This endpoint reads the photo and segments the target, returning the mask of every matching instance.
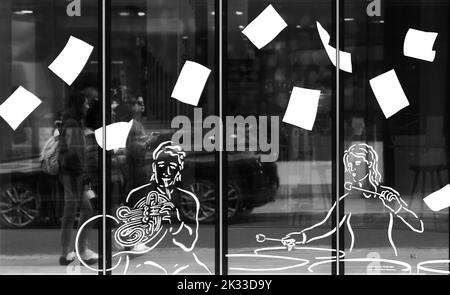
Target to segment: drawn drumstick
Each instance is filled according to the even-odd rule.
[[[260,243],[262,243],[266,241],[274,241],[279,242],[286,246],[287,246],[289,251],[297,244],[304,244],[301,242],[289,242],[294,240],[286,240],[273,238],[269,238],[262,234],[257,234],[256,237],[256,241]]]
[[[373,194],[380,196],[382,196],[382,194],[368,190],[356,187],[351,184],[353,183],[347,182],[344,184],[344,188],[347,190],[351,190],[353,189],[361,191],[368,193]]]

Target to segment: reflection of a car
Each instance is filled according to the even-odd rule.
[[[0,164],[0,222],[2,226],[19,228],[36,225],[58,226],[62,215],[63,205],[63,189],[56,176],[49,176],[41,171],[39,159],[34,158]],[[227,161],[228,165],[227,181],[228,185],[227,200],[229,220],[232,220],[242,212],[249,211],[258,206],[263,205],[273,200],[279,184],[276,163],[262,163],[259,159],[259,155],[253,152],[229,152]],[[218,196],[216,188],[216,167],[217,163],[213,152],[188,152],[185,161],[182,186],[196,194],[200,202],[199,222],[209,222],[214,220],[216,216],[216,200]],[[186,218],[193,220],[195,207],[188,200],[180,200],[181,212]],[[147,151],[146,162],[146,171],[149,177],[151,174],[151,160],[152,149]]]

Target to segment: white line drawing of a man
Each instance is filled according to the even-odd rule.
[[[146,245],[137,250],[123,251],[123,253],[138,254],[149,252],[159,245],[165,239],[170,239],[172,243],[182,249],[185,253],[189,253],[192,259],[188,262],[184,258],[183,262],[169,261],[174,267],[172,272],[154,261],[146,261],[145,265],[151,265],[167,273],[179,273],[189,268],[193,262],[200,266],[205,271],[211,273],[205,264],[201,262],[193,251],[198,238],[198,232],[199,224],[198,219],[199,207],[199,200],[193,193],[178,187],[181,177],[181,173],[184,167],[184,159],[186,155],[180,146],[174,145],[170,140],[162,143],[153,151],[152,175],[149,183],[134,189],[129,193],[126,199],[126,205],[118,208],[116,215],[123,223],[115,232],[114,236],[117,243],[124,246]],[[176,205],[182,196],[191,200],[196,206],[196,220],[194,225],[185,223]],[[178,254],[172,257],[177,260]]]
[[[397,250],[392,238],[392,231],[394,220],[397,219],[401,221],[413,231],[419,233],[423,233],[424,229],[422,220],[412,211],[408,207],[407,203],[401,198],[399,193],[391,187],[380,185],[381,175],[378,169],[378,156],[375,150],[369,145],[362,143],[353,144],[344,154],[343,161],[345,172],[351,177],[352,183],[346,183],[344,187],[349,190],[351,189],[360,191],[363,198],[370,199],[376,199],[384,205],[389,211],[388,238],[396,257],[397,255]],[[336,208],[336,202],[335,202],[322,221],[300,231],[287,234],[281,241],[290,251],[298,244],[305,244],[317,240],[328,237],[336,231],[336,227],[331,230],[319,227],[327,222]],[[351,243],[349,249],[350,253],[354,247],[355,238],[351,224],[351,217],[352,213],[346,213],[338,224],[339,228],[345,224],[351,237]],[[339,198],[339,203],[350,195],[347,193]],[[315,230],[313,235],[311,230]]]

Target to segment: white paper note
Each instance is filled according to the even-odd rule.
[[[64,48],[48,68],[52,71],[69,85],[71,85],[78,76],[86,64],[94,47],[85,42],[72,36],[71,35],[68,41]]]
[[[287,108],[285,114],[283,118],[283,122],[291,124],[308,130],[312,130],[315,120],[317,112],[319,99],[321,92],[320,90],[316,90],[297,87],[293,87]]]
[[[321,25],[318,21],[316,21],[317,29],[321,40],[327,54],[331,61],[334,66],[336,66],[336,49],[333,47],[329,45],[330,40],[330,36],[328,33]],[[351,73],[352,73],[352,67],[351,54],[347,52],[339,51],[339,68],[344,71]]]
[[[27,90],[20,85],[9,98],[4,102],[0,106],[0,116],[10,125],[13,130],[16,130],[19,125],[43,102],[32,93]]]
[[[369,81],[370,85],[381,108],[386,118],[390,117],[405,107],[409,106],[409,102],[401,86],[397,76],[394,70],[391,70],[374,78]]]
[[[197,106],[198,103],[211,70],[204,66],[195,62],[190,61],[186,61],[179,75],[178,79],[172,92],[171,97],[176,99],[184,103],[192,105]]]
[[[447,185],[437,191],[434,192],[423,199],[423,200],[426,204],[431,210],[436,212],[446,208],[450,206],[450,186],[448,183]]]
[[[106,126],[106,149],[107,151],[115,149],[124,148],[126,147],[126,143],[128,135],[131,129],[134,120],[132,120],[128,122],[119,122],[111,124]],[[95,137],[98,145],[103,149],[103,126],[95,131]]]
[[[260,49],[266,45],[276,37],[287,25],[281,16],[275,10],[272,5],[268,5],[254,20],[243,29],[242,33],[259,49]]]
[[[407,33],[404,40],[404,45],[403,49],[404,55],[410,57],[427,61],[433,62],[435,57],[436,51],[433,50],[433,46],[438,34],[434,32],[428,32],[412,29],[410,28]]]

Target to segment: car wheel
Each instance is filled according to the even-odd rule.
[[[198,222],[210,222],[214,221],[216,217],[215,202],[216,201],[215,186],[213,182],[202,180],[197,180],[187,184],[186,189],[196,195],[199,201],[200,205],[198,217]],[[231,182],[228,186],[228,219],[231,220],[236,217],[241,210],[242,206],[242,197],[239,189],[237,185]],[[186,196],[182,196],[180,210],[184,217],[185,217],[191,221],[195,221],[195,204],[193,200]]]
[[[22,228],[31,225],[36,222],[39,216],[39,201],[36,195],[36,193],[27,186],[20,183],[14,183],[8,186],[5,186],[0,189],[0,221],[3,226],[14,228]]]

